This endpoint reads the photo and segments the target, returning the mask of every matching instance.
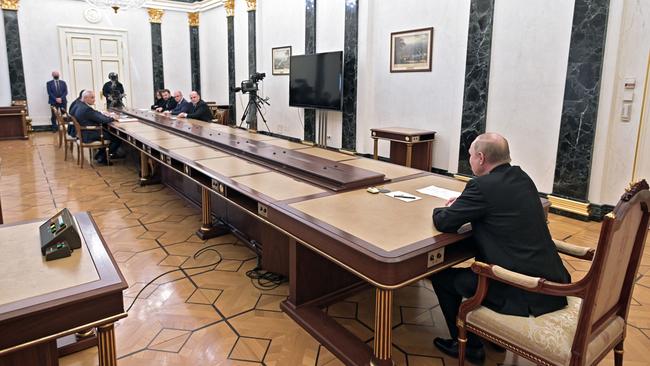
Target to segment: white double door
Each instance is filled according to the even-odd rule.
[[[105,109],[105,100],[101,94],[102,87],[108,79],[108,74],[114,72],[118,74],[120,82],[124,85],[127,96],[124,101],[127,106],[131,105],[129,95],[130,86],[128,60],[128,45],[126,31],[122,31],[94,28],[70,27],[60,26],[59,35],[62,63],[62,76],[68,83],[68,98],[70,102],[78,96],[81,90],[94,90],[97,96],[96,107],[100,109]]]

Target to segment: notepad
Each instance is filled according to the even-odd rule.
[[[416,201],[421,199],[421,197],[415,196],[409,193],[404,192],[400,191],[393,191],[389,193],[385,193],[386,196],[392,197],[405,202],[411,202]]]
[[[460,192],[455,191],[435,186],[436,185],[433,185],[417,190],[420,193],[440,198],[446,200],[460,196]]]

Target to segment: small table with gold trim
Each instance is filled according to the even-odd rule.
[[[371,136],[374,140],[373,155],[376,161],[378,158],[378,139],[385,139],[390,141],[390,160],[392,163],[427,171],[431,171],[432,163],[432,148],[433,142],[436,132],[432,131],[409,128],[395,127],[389,127],[385,128],[375,128],[371,129]]]
[[[82,240],[82,247],[73,252],[72,256],[46,262],[40,251],[39,227],[44,220],[0,226],[0,328],[0,365],[58,365],[59,352],[56,340],[95,328],[99,357],[99,366],[112,366],[117,364],[113,323],[127,315],[124,311],[122,292],[128,286],[103,240],[90,214],[83,212],[74,215]]]

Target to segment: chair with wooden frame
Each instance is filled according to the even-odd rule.
[[[59,108],[51,107],[52,110],[56,118],[58,127],[59,147],[60,149],[63,145],[64,140],[65,142],[65,150],[64,161],[67,160],[68,148],[72,154],[76,139],[76,138],[71,136],[67,133],[68,127],[72,122],[66,122]]]
[[[103,128],[100,126],[81,126],[77,119],[73,115],[69,115],[75,127],[77,139],[75,140],[78,148],[77,161],[81,168],[83,168],[84,158],[83,148],[89,148],[89,159],[91,167],[93,166],[92,162],[93,158],[92,153],[93,149],[105,149],[107,162],[110,164],[110,159],[109,148],[110,140],[104,139],[103,133]],[[90,131],[98,131],[100,136],[99,140],[87,143],[83,142],[83,133]]]
[[[559,252],[581,259],[592,260],[591,267],[584,278],[574,283],[562,284],[513,272],[498,266],[478,262],[472,263],[472,270],[478,274],[478,286],[475,295],[461,304],[457,321],[459,332],[459,365],[463,365],[468,331],[499,345],[540,365],[595,365],[614,349],[615,365],[620,366],[623,361],[623,343],[625,338],[627,318],[635,279],[644,248],[650,214],[650,193],[647,182],[643,180],[629,187],[611,213],[604,218],[596,250],[556,241]],[[563,309],[536,317],[520,317],[500,314],[480,305],[487,293],[490,279],[533,292],[558,296],[567,296],[568,306]]]

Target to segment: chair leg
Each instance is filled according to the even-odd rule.
[[[109,147],[107,147],[109,146],[105,147],[105,150],[107,165],[111,166],[110,165],[110,158]]]
[[[80,165],[81,169],[83,169],[84,161],[85,160],[84,155],[84,150],[81,146],[79,147],[80,151]]]
[[[78,144],[77,153],[77,165],[81,164],[80,163],[80,158],[81,148]]]
[[[66,142],[64,148],[65,152],[64,150],[64,161],[67,161],[68,149],[68,142]]]
[[[464,366],[466,346],[467,346],[467,333],[465,328],[459,324],[458,327],[458,365],[460,366]]]
[[[58,133],[59,141],[58,148],[60,149],[62,147],[63,141],[63,137],[64,137],[62,133],[64,131],[60,128],[62,127],[58,127]]]
[[[620,341],[615,347],[614,352],[614,356],[615,366],[622,366],[623,364],[623,356],[624,352],[623,347],[624,341]]]

